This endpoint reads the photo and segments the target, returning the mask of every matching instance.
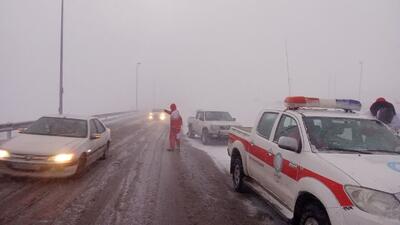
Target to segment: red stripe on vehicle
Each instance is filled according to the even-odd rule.
[[[312,171],[305,168],[301,168],[299,172],[298,180],[299,180],[305,177],[310,177],[320,181],[321,182],[330,189],[337,199],[342,207],[346,207],[353,206],[352,202],[345,191],[344,186],[326,177],[320,175]]]
[[[282,164],[282,168],[281,172],[286,175],[292,179],[296,181],[299,181],[298,176],[298,168],[294,168],[288,165],[291,163],[288,160],[284,159],[283,160]]]
[[[332,191],[339,203],[342,207],[346,207],[353,206],[353,204],[345,191],[344,187],[343,185],[323,176],[316,173],[303,167],[297,166],[297,168],[290,166],[290,161],[284,159],[281,172],[285,175],[289,177],[297,182],[303,178],[309,177],[317,180],[323,184]],[[266,150],[256,145],[252,145],[246,140],[233,134],[230,134],[229,137],[232,141],[236,140],[241,142],[245,146],[245,150],[265,163],[273,168],[274,155],[269,156]]]

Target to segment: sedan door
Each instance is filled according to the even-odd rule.
[[[89,139],[90,145],[90,149],[88,149],[87,153],[88,157],[87,158],[88,160],[88,164],[90,164],[95,161],[96,161],[100,154],[102,153],[101,148],[101,135],[98,131],[97,128],[96,123],[94,119],[91,119],[89,122],[90,132]],[[100,137],[95,137],[98,135],[100,135],[100,136]]]
[[[99,143],[100,147],[99,145],[100,151],[102,151],[103,152],[107,146],[108,138],[109,138],[107,133],[106,130],[105,126],[97,119],[94,120],[95,122],[98,134],[100,134]]]

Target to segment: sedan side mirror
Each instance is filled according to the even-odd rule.
[[[296,152],[299,152],[299,146],[298,142],[295,138],[283,136],[281,137],[280,137],[278,141],[278,145],[280,148]]]
[[[99,139],[101,136],[101,134],[97,133],[93,133],[95,134],[91,134],[90,139],[92,140]]]

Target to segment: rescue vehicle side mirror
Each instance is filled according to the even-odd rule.
[[[278,141],[278,145],[280,148],[296,152],[300,151],[299,150],[299,146],[298,142],[295,138],[283,136],[281,137],[280,137]]]

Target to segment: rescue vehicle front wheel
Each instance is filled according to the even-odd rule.
[[[327,213],[321,205],[316,202],[315,203],[311,202],[312,203],[307,204],[303,210],[300,219],[299,225],[331,225]]]
[[[241,193],[245,192],[245,185],[243,180],[244,176],[243,167],[242,162],[240,158],[235,158],[233,162],[233,166],[232,177],[234,190]]]

